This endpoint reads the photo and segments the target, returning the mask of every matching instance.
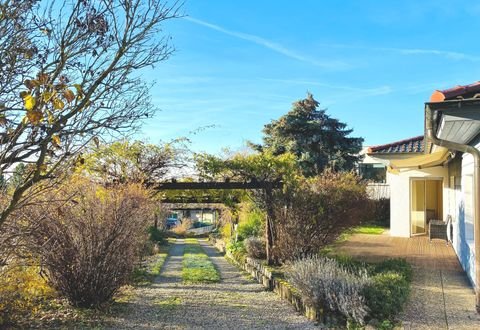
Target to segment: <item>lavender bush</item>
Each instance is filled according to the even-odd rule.
[[[336,313],[340,314],[347,319],[351,319],[363,325],[365,318],[368,314],[369,310],[367,306],[365,298],[361,294],[363,290],[369,282],[369,279],[366,270],[348,270],[333,259],[315,256],[311,256],[303,259],[299,259],[290,263],[287,272],[287,278],[290,283],[301,292],[305,300],[319,309],[324,308]]]
[[[244,241],[244,245],[246,249],[248,257],[259,259],[264,259],[266,258],[265,247],[265,242],[261,238],[255,237],[249,237]]]

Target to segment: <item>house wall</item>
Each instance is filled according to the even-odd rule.
[[[390,233],[392,236],[405,237],[411,237],[410,219],[410,183],[413,178],[421,178],[442,179],[443,198],[442,196],[443,205],[447,205],[448,201],[448,195],[447,191],[448,187],[448,170],[446,167],[438,166],[433,168],[423,169],[402,170],[397,174],[387,173],[387,182],[389,182],[391,188],[390,191],[390,210],[391,214],[390,225]],[[445,219],[445,212],[443,212],[443,219]]]
[[[443,178],[442,188],[443,192],[442,197],[443,211],[441,217],[445,222],[450,215],[452,219],[452,234],[450,238],[454,249],[461,264],[472,284],[474,284],[474,259],[473,196],[473,157],[469,154],[464,154],[449,163],[448,167],[439,166],[427,169],[415,170],[403,170],[398,174],[387,173],[387,180],[390,184],[391,190],[391,207],[390,232],[392,236],[411,237],[410,218],[410,183],[413,178]],[[433,207],[436,201],[427,199],[427,203]],[[480,143],[476,147],[480,150]]]
[[[449,196],[448,211],[452,218],[453,233],[451,238],[453,247],[463,268],[467,274],[472,284],[474,284],[474,265],[475,261],[474,254],[473,201],[473,157],[469,154],[464,154],[461,158],[456,160],[449,165]],[[475,147],[480,148],[480,144]]]

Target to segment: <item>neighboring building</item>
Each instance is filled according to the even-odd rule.
[[[196,222],[201,222],[211,224],[216,224],[218,220],[220,211],[219,208],[213,207],[199,207],[194,205],[188,206],[190,205],[184,205],[180,207],[174,207],[170,209],[171,213],[168,218],[174,218],[183,221],[184,219],[188,219],[195,223]]]
[[[388,167],[391,160],[405,159],[413,156],[422,154],[424,151],[424,135],[411,138],[382,145],[367,147],[362,150],[361,154],[363,157],[362,162],[358,165],[359,173],[364,179],[370,180],[368,187],[370,197],[375,199],[384,198],[390,198],[390,186],[389,177],[387,174]]]
[[[480,167],[480,82],[470,85],[457,87],[447,90],[434,92],[429,103],[425,103],[425,135],[381,146],[371,147],[366,152],[368,157],[388,166],[384,181],[390,185],[391,205],[390,235],[408,237],[427,234],[429,221],[433,219],[451,220],[449,235],[460,262],[474,286],[480,287],[480,170],[474,171],[474,158],[478,159],[476,166]],[[477,306],[480,306],[480,290],[477,288]],[[374,172],[373,177],[382,177]]]

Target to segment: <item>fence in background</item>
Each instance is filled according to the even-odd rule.
[[[370,198],[376,200],[385,199],[389,199],[390,197],[390,188],[389,184],[385,183],[369,183],[367,187],[367,192]]]

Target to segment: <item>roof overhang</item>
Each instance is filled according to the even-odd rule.
[[[468,144],[480,134],[480,99],[475,98],[469,99],[460,99],[426,103],[425,106],[436,112],[435,123],[435,128],[436,136],[440,139],[462,144]],[[425,154],[413,156],[405,159],[390,160],[389,169],[390,173],[398,173],[402,169],[420,169],[443,165],[448,159],[450,154],[448,149],[443,147],[431,145],[425,149]]]
[[[437,123],[436,135],[439,139],[446,140],[462,144],[467,144],[473,140],[480,132],[480,99],[459,99],[440,102],[434,102],[426,103],[426,106],[429,106],[431,110],[438,112],[436,124]]]
[[[441,165],[448,159],[449,155],[449,151],[447,148],[439,147],[435,152],[428,154],[424,154],[412,157],[405,159],[391,160],[389,164],[390,168],[398,170],[401,169],[419,169],[432,167]]]

